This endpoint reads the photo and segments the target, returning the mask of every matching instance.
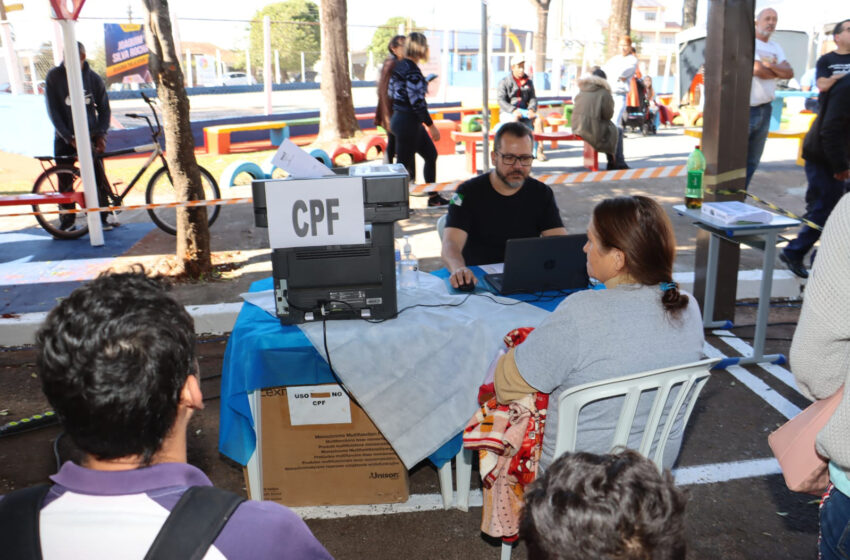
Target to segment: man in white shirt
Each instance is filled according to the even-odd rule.
[[[756,35],[750,103],[746,183],[747,187],[760,161],[768,134],[777,79],[789,79],[793,77],[793,71],[785,56],[780,44],[769,40],[776,28],[778,17],[777,12],[771,8],[766,8],[759,12],[755,21],[755,35]]]
[[[632,42],[630,36],[624,34],[619,41],[620,55],[612,57],[605,65],[604,71],[608,78],[614,101],[614,112],[611,120],[617,126],[619,133],[618,143],[613,164],[609,163],[607,170],[618,169],[628,169],[623,152],[623,114],[625,109],[630,80],[637,70],[638,62],[636,57],[632,52]]]

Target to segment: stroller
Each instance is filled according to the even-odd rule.
[[[650,110],[650,105],[649,100],[646,94],[646,87],[641,79],[633,77],[630,90],[630,94],[627,98],[627,105],[623,114],[623,121],[624,129],[633,129],[641,132],[644,136],[657,133],[654,116]]]

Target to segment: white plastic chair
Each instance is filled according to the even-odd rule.
[[[436,227],[439,238],[442,244],[443,235],[447,218],[447,214],[442,214],[438,219],[436,223]]]
[[[460,452],[454,458],[456,473],[457,494],[453,497],[452,465],[452,461],[446,462],[443,466],[438,469],[438,473],[440,488],[444,509],[448,509],[453,506],[457,509],[464,511],[468,511],[469,504],[470,484],[472,465],[472,450],[461,448]]]
[[[636,427],[642,431],[641,441],[637,451],[652,460],[660,470],[668,438],[681,413],[681,430],[685,429],[699,394],[707,381],[710,370],[720,359],[708,359],[692,363],[583,384],[564,391],[559,397],[556,433],[555,458],[566,452],[576,451],[579,415],[582,409],[593,402],[614,397],[625,397],[622,402],[619,417],[609,449],[627,445],[632,430]],[[644,426],[635,426],[635,416],[641,395],[650,391],[656,392]],[[512,545],[503,542],[501,560],[508,560],[511,555]],[[665,410],[669,411],[662,425],[661,420]],[[656,446],[653,455],[649,456],[654,442]]]

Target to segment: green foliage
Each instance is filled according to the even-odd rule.
[[[377,28],[367,51],[372,52],[377,64],[389,55],[387,47],[389,42],[394,36],[398,34],[399,25],[403,25],[404,34],[408,34],[412,31],[422,31],[416,25],[414,21],[408,18],[400,16],[396,16],[388,19],[382,26]]]
[[[106,53],[104,44],[98,44],[92,51],[88,52],[86,58],[92,71],[100,75],[103,80],[106,81]]]
[[[263,17],[269,15],[271,22],[271,39],[272,57],[276,49],[279,53],[281,73],[285,76],[291,73],[299,73],[301,68],[301,52],[305,52],[305,64],[308,69],[320,58],[320,41],[319,8],[315,3],[308,0],[286,0],[288,1],[270,4],[257,11],[250,24],[249,31],[250,52],[252,67],[261,70],[263,66]]]

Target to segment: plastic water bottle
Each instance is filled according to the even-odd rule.
[[[700,209],[702,205],[704,193],[703,182],[704,174],[706,167],[706,162],[698,144],[688,158],[687,163],[687,184],[685,196],[685,206],[689,209]]]
[[[409,237],[405,235],[400,264],[401,271],[400,278],[400,288],[416,288],[418,285],[418,261],[412,252],[412,248],[409,241]]]

